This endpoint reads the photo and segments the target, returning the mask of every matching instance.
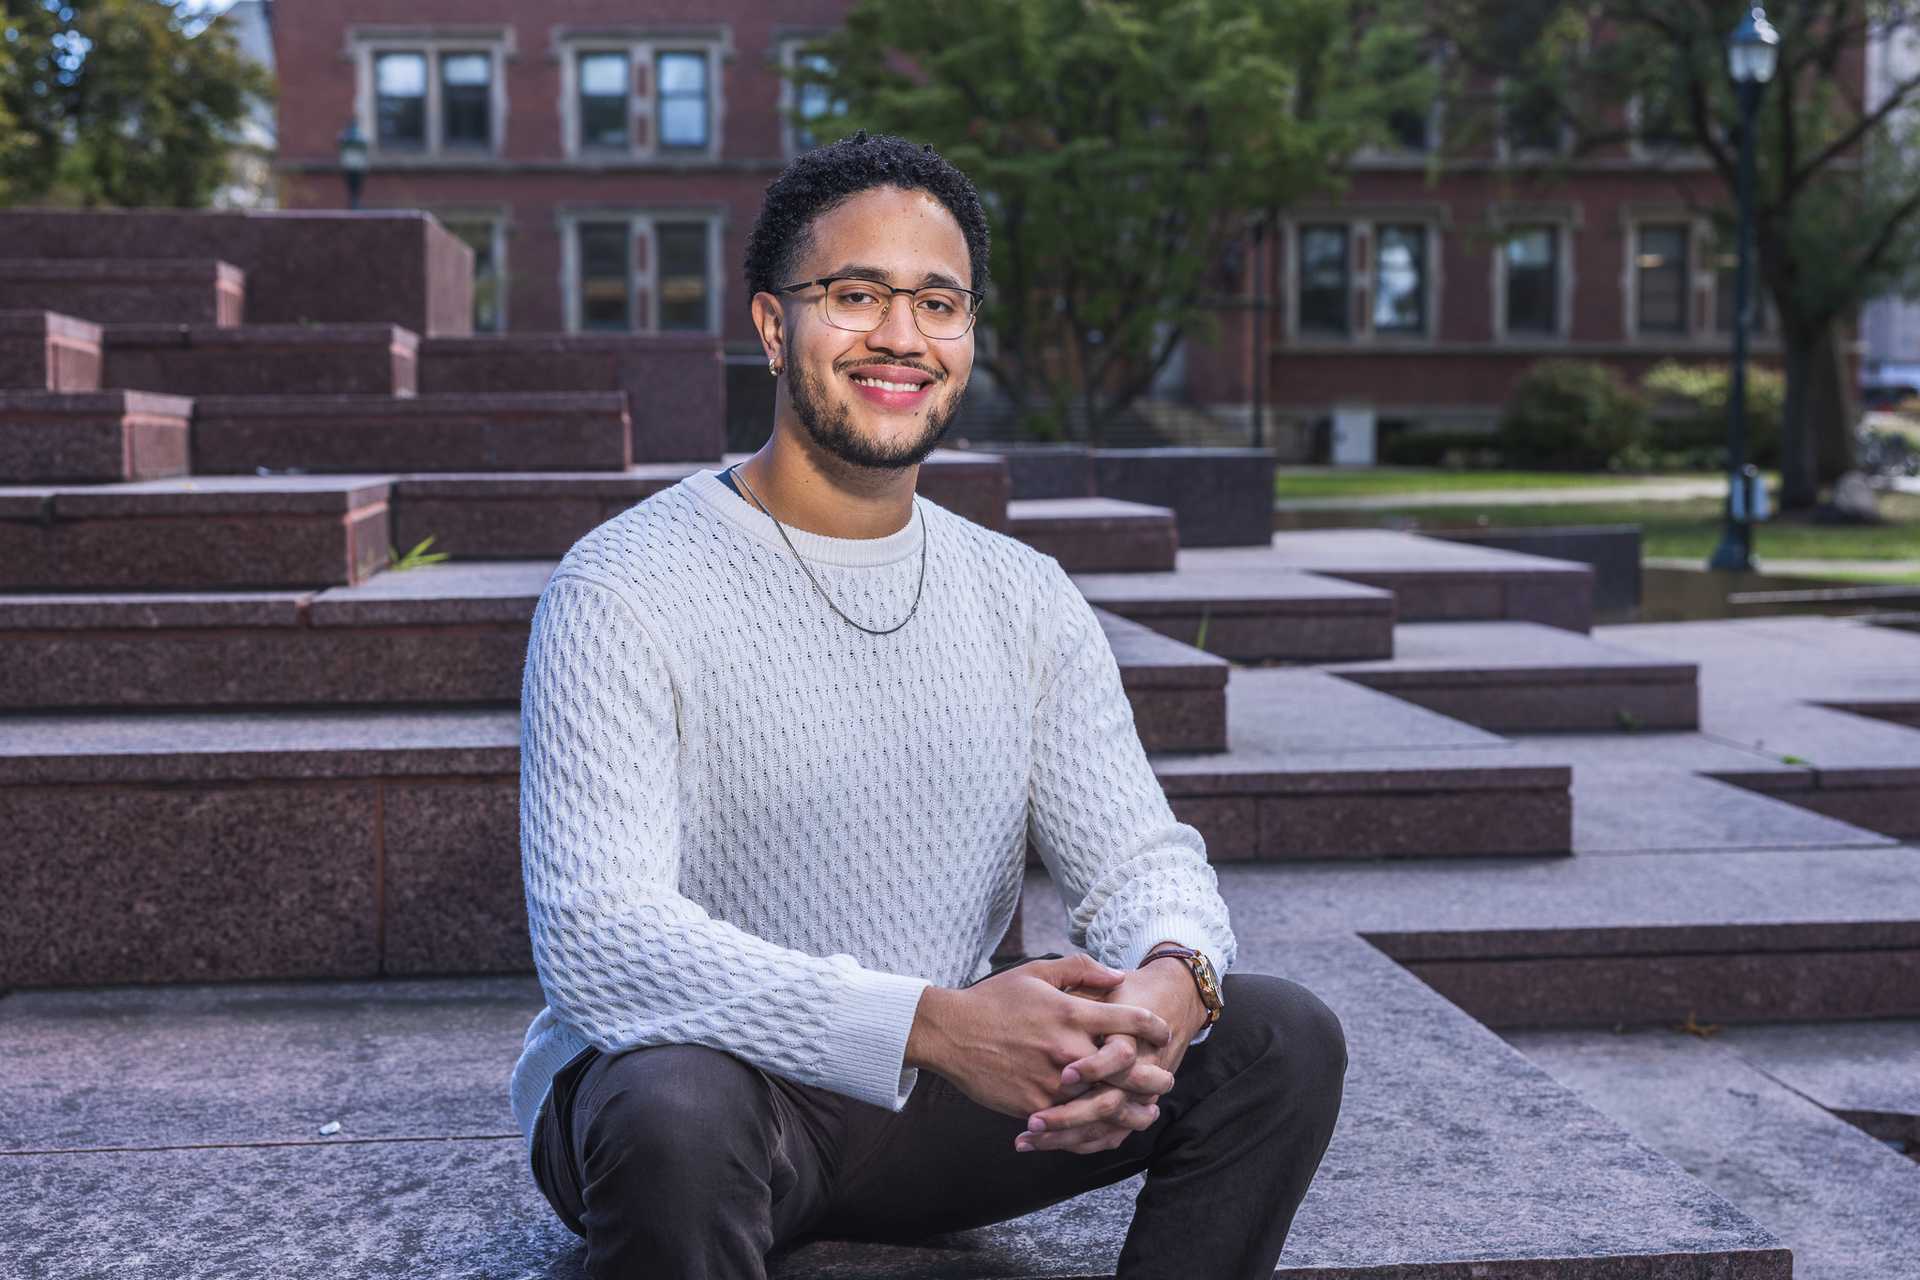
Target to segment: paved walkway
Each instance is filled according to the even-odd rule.
[[[1726,480],[1717,478],[1709,480],[1691,479],[1656,480],[1643,483],[1571,487],[1411,492],[1275,500],[1274,510],[1355,510],[1388,509],[1415,506],[1459,506],[1573,504],[1681,500],[1725,495]]]
[[[1826,578],[1836,573],[1884,575],[1888,577],[1920,575],[1920,556],[1901,559],[1853,559],[1787,558],[1755,556],[1755,564],[1758,571],[1766,574]],[[1669,557],[1647,556],[1642,559],[1643,567],[1656,568],[1704,569],[1704,557]]]

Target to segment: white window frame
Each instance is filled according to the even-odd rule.
[[[778,39],[776,60],[781,74],[778,107],[780,115],[782,152],[784,157],[790,159],[801,153],[795,127],[788,114],[796,108],[796,88],[788,78],[788,74],[795,65],[800,49],[830,32],[825,29],[817,31],[789,31]]]
[[[626,332],[645,334],[680,333],[720,336],[725,280],[722,270],[722,250],[726,219],[725,210],[716,206],[582,206],[562,208],[555,216],[561,242],[560,275],[566,332],[612,332],[584,330],[580,309],[578,226],[583,223],[618,222],[627,225],[630,246],[645,239],[642,264],[633,271],[629,285],[628,308],[634,323]],[[660,328],[658,276],[659,268],[658,239],[653,227],[660,222],[704,222],[707,230],[708,315],[705,328],[698,330],[664,330]]]
[[[723,155],[727,106],[723,71],[733,56],[730,33],[726,27],[673,28],[562,28],[555,31],[551,54],[559,62],[561,153],[570,163],[583,164],[707,165],[718,161]],[[578,65],[581,53],[624,52],[628,57],[631,101],[627,148],[582,147],[580,136]],[[703,148],[661,147],[656,107],[658,96],[658,54],[681,52],[701,54],[705,59],[708,94],[708,141]]]
[[[1572,339],[1576,277],[1574,239],[1582,224],[1579,207],[1514,205],[1493,207],[1488,218],[1495,235],[1490,266],[1490,286],[1494,342],[1517,345],[1566,345]],[[1507,324],[1507,230],[1540,226],[1552,227],[1556,238],[1555,267],[1555,326],[1553,332],[1510,331]]]
[[[1431,206],[1353,205],[1322,208],[1304,207],[1281,219],[1283,312],[1286,342],[1293,348],[1372,346],[1389,347],[1430,347],[1438,345],[1444,293],[1443,256],[1447,216]],[[1345,225],[1348,238],[1348,314],[1352,325],[1346,334],[1301,330],[1299,301],[1299,232],[1303,226]],[[1374,326],[1375,284],[1378,272],[1378,227],[1385,225],[1417,224],[1424,230],[1423,259],[1424,273],[1423,327],[1419,332],[1379,331]],[[1356,265],[1364,258],[1364,272]]]
[[[504,205],[466,205],[448,204],[431,206],[429,212],[444,225],[449,222],[490,223],[490,250],[496,282],[495,308],[498,322],[496,328],[490,331],[475,331],[505,333],[509,328],[509,296],[507,264],[507,245],[510,227],[510,213]]]
[[[1682,207],[1626,206],[1621,212],[1623,234],[1622,317],[1624,338],[1630,343],[1652,347],[1719,346],[1720,340],[1711,325],[1715,268],[1704,265],[1711,241],[1711,228],[1705,219]],[[1685,328],[1679,333],[1656,331],[1643,333],[1639,328],[1638,295],[1640,229],[1646,225],[1686,225],[1688,264],[1685,286]],[[1704,328],[1700,321],[1704,304],[1709,319]]]
[[[497,158],[503,154],[508,114],[506,63],[514,56],[511,27],[412,27],[358,25],[348,28],[346,55],[355,66],[355,117],[367,142],[370,166],[416,163],[462,163],[477,158]],[[374,62],[376,54],[420,52],[426,59],[425,138],[422,147],[382,148],[378,135]],[[445,145],[440,71],[442,55],[482,51],[490,57],[489,139],[486,147],[450,146]]]

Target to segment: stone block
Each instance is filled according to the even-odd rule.
[[[150,259],[157,256],[221,259],[243,271],[247,286],[247,319],[250,324],[317,324],[378,321],[428,335],[463,335],[472,332],[472,251],[429,214],[415,209],[210,211],[161,209],[89,210],[23,208],[0,211],[0,242],[15,259]]]
[[[416,389],[417,334],[390,324],[286,325],[253,324],[239,327],[208,325],[118,324],[104,327],[102,377],[106,385],[200,396],[348,395],[412,396]]]
[[[387,974],[531,972],[533,965],[521,872],[518,776],[469,779],[393,780],[382,783],[384,944],[384,967]]]
[[[1073,574],[1075,583],[1091,603],[1181,642],[1234,661],[1325,661],[1390,655],[1395,600],[1388,592],[1313,574],[1277,568],[1230,567],[1216,571],[1185,565],[1173,572]]]
[[[1090,455],[1095,491],[1100,496],[1170,508],[1176,513],[1180,547],[1267,546],[1272,535],[1275,456],[1272,450],[1170,447],[1135,449],[1095,448]]]
[[[1007,509],[1007,533],[1055,558],[1070,572],[1170,572],[1174,568],[1179,539],[1171,510],[1104,498],[1040,499],[1010,502]]]
[[[214,258],[146,259],[8,259],[0,259],[0,308],[54,309],[99,324],[138,322],[237,325],[244,319],[245,275],[238,267]]]
[[[1639,525],[1590,525],[1476,530],[1438,529],[1423,532],[1426,536],[1589,564],[1594,569],[1592,607],[1599,614],[1626,615],[1641,602],[1641,534]]]
[[[99,326],[67,314],[43,310],[0,310],[0,391],[91,392],[101,387],[102,332]]]
[[[611,391],[399,396],[350,394],[309,395],[201,396],[195,406],[193,465],[196,474],[251,474],[258,468],[315,473],[347,473],[380,470],[423,472],[625,470],[631,463],[631,438],[625,397]]]
[[[418,389],[422,395],[550,391],[614,391],[626,393],[633,425],[633,460],[640,462],[708,462],[720,458],[725,446],[724,367],[720,339],[705,335],[561,334],[538,333],[427,338],[421,345]]]
[[[193,407],[189,399],[141,392],[117,391],[79,393],[0,391],[0,484],[108,483],[182,476],[188,471],[189,421]]]

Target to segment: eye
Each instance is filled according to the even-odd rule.
[[[925,307],[929,306],[944,309],[948,311],[954,310],[953,306],[944,299],[936,298],[923,299],[921,306]]]
[[[841,299],[845,302],[854,303],[861,299],[869,301],[874,300],[874,295],[865,290],[855,288],[844,291],[841,295]]]

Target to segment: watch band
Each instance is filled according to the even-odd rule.
[[[1139,968],[1157,959],[1170,956],[1181,959],[1190,972],[1207,1013],[1207,1019],[1200,1030],[1211,1027],[1219,1018],[1224,1005],[1216,982],[1210,978],[1211,964],[1196,949],[1174,945],[1161,945],[1148,953],[1140,962]]]

